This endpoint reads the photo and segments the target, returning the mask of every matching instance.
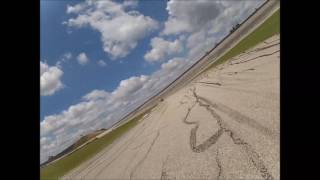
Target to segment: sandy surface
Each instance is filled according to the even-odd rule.
[[[280,99],[280,83],[279,36],[277,35],[261,43],[255,47],[223,64],[202,74],[180,90],[165,98],[163,102],[159,103],[151,113],[138,123],[139,124],[111,145],[91,159],[69,173],[63,179],[86,179],[90,180],[107,179],[279,179],[280,169],[279,145],[280,117],[279,113]]]

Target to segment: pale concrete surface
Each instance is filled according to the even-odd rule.
[[[101,152],[66,175],[63,179],[85,179],[89,180],[124,179],[280,179],[280,154],[279,150],[280,118],[280,61],[279,54],[280,48],[279,36],[276,35],[261,43],[255,47],[223,64],[203,73],[185,86],[167,97],[135,127]]]

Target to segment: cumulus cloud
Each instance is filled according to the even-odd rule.
[[[199,58],[205,52],[213,47],[215,43],[216,43],[229,33],[230,29],[236,24],[241,22],[245,18],[253,12],[255,8],[262,4],[265,0],[243,1],[222,1],[224,0],[211,1],[205,0],[191,1],[170,0],[167,4],[167,9],[169,16],[166,22],[163,30],[159,35],[164,36],[183,34],[186,36],[186,43],[188,50],[188,58],[191,59]]]
[[[89,61],[89,59],[86,54],[82,52],[83,53],[81,53],[77,56],[77,60],[80,65],[84,65],[88,63]]]
[[[107,92],[103,90],[93,90],[93,91],[84,96],[83,99],[86,100],[90,101],[91,100],[105,99],[109,97],[110,97],[110,93]]]
[[[135,90],[136,91],[143,86],[144,83],[148,80],[148,76],[142,75],[138,77],[136,76],[130,77],[129,79],[123,80],[121,81],[119,86],[118,87],[112,94],[114,97],[118,99],[123,98],[130,94],[134,94]]]
[[[85,4],[78,4],[74,6],[67,5],[67,12],[68,14],[73,13],[78,13],[84,9],[86,8]]]
[[[67,12],[71,13],[72,12],[78,15],[74,18],[70,18],[65,24],[71,27],[81,28],[82,27],[88,26],[95,30],[99,31],[101,34],[101,40],[103,44],[103,50],[113,58],[113,59],[120,58],[127,56],[137,45],[139,40],[146,36],[150,32],[158,28],[158,22],[149,17],[141,14],[141,13],[135,10],[128,10],[128,8],[134,8],[136,3],[133,1],[125,1],[123,5],[109,0],[103,1],[87,1],[77,5],[68,7]]]
[[[104,61],[102,60],[100,60],[97,62],[99,66],[104,67],[108,64]]]
[[[192,32],[202,28],[207,22],[211,21],[216,18],[219,14],[221,10],[220,4],[216,1],[201,0],[197,1],[188,1],[172,0],[167,3],[167,9],[169,16],[168,20],[165,23],[165,27],[162,33],[166,35],[173,34],[177,34],[183,32]]]
[[[146,53],[144,57],[146,61],[151,62],[159,61],[164,59],[167,56],[172,55],[172,54],[181,52],[183,50],[183,46],[179,39],[174,40],[176,41],[171,41],[163,40],[165,39],[158,37],[156,37],[152,39],[151,42],[152,49]]]
[[[49,65],[45,63],[40,61],[40,85],[41,89],[40,92],[42,96],[48,96],[52,95],[57,91],[63,88],[63,84],[60,80],[63,74],[63,72],[59,67],[55,66],[49,66]]]
[[[181,58],[174,58],[172,59],[167,62],[162,64],[161,67],[163,69],[167,71],[172,71],[182,63],[183,63],[183,59]]]

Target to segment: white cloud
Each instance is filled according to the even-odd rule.
[[[166,22],[163,31],[159,34],[162,36],[184,34],[187,40],[186,43],[188,50],[188,59],[196,59],[203,55],[207,50],[211,49],[214,45],[216,43],[229,33],[230,29],[254,11],[254,9],[264,2],[264,0],[242,1],[226,1],[222,0],[212,1],[205,0],[189,1],[172,0],[167,3],[167,9],[169,16]]]
[[[107,92],[103,90],[94,90],[92,91],[83,97],[84,100],[95,100],[108,98],[110,97],[110,93]]]
[[[68,52],[64,54],[62,59],[63,61],[70,60],[72,57],[72,53],[70,52]]]
[[[47,96],[52,95],[57,91],[63,88],[63,85],[60,79],[62,77],[63,73],[63,71],[59,68],[56,66],[47,66],[49,65],[45,63],[40,61],[40,88],[41,88],[40,92],[42,96]]]
[[[135,7],[134,2],[126,1],[124,5],[113,2],[109,0],[103,1],[88,1],[81,3],[81,7],[83,6],[86,8],[81,8],[81,10],[77,11],[77,17],[69,19],[65,24],[71,27],[75,27],[80,28],[86,26],[88,26],[95,30],[99,31],[101,34],[101,38],[103,45],[103,50],[110,55],[112,59],[121,58],[127,56],[137,45],[138,41],[144,37],[150,32],[158,28],[158,22],[149,17],[143,15],[137,11],[133,10],[126,11],[126,7]],[[72,9],[70,5],[69,9]],[[73,7],[76,8],[77,5]]]
[[[123,98],[130,94],[134,94],[138,89],[142,87],[144,83],[148,80],[148,76],[142,75],[139,77],[133,76],[128,79],[124,80],[121,81],[119,86],[118,87],[112,94],[114,97],[118,99]]]
[[[172,41],[163,40],[165,39],[158,37],[156,37],[152,39],[151,42],[152,49],[146,53],[144,57],[146,61],[150,62],[161,61],[159,60],[164,60],[165,57],[173,54],[181,52],[183,50],[183,46],[179,39],[175,39],[177,40],[170,42]]]
[[[181,64],[183,63],[183,59],[181,58],[175,58],[173,59],[172,59],[167,62],[162,64],[161,67],[163,69],[166,71],[172,71],[176,68]]]
[[[80,65],[84,65],[88,63],[89,61],[89,59],[86,54],[82,52],[83,53],[81,53],[77,56],[77,60]]]
[[[200,0],[198,1],[188,1],[172,0],[167,3],[167,9],[169,16],[168,20],[165,23],[165,27],[162,33],[166,35],[173,34],[178,34],[182,32],[192,32],[202,28],[204,26],[210,21],[214,20],[219,14],[221,10],[220,3],[217,1]]]
[[[126,7],[130,7],[134,8],[138,6],[138,0],[124,0],[123,6]]]
[[[74,6],[67,5],[67,12],[68,14],[73,13],[78,13],[84,9],[85,9],[85,8],[84,4],[78,4]]]
[[[196,58],[197,59],[201,56],[207,51],[213,47],[216,42],[220,39],[216,39],[220,37],[213,36],[208,34],[208,29],[203,29],[203,30],[195,32],[189,35],[186,41],[186,46],[187,46],[189,50],[188,53],[188,57],[192,59]]]
[[[99,66],[104,67],[108,64],[104,61],[102,60],[100,60],[97,62]]]
[[[72,53],[70,52],[66,52],[68,53],[63,54],[60,60],[56,62],[56,66],[60,68],[61,70],[62,66],[62,63],[64,63],[71,59],[72,57]]]

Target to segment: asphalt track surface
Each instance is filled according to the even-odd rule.
[[[159,103],[151,113],[139,122],[137,126],[95,156],[67,174],[63,179],[85,179],[89,180],[108,179],[269,179],[279,179],[280,169],[279,161],[280,105],[280,69],[279,71],[280,61],[279,57],[280,49],[279,35],[276,35],[246,52],[241,54],[229,61],[203,73],[187,85],[166,98],[163,102]]]

